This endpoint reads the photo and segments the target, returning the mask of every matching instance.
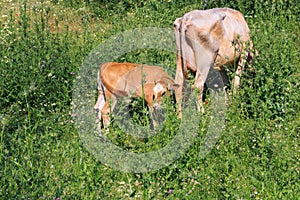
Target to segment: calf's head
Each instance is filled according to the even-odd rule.
[[[156,81],[156,82],[147,83],[142,87],[141,85],[136,91],[136,96],[143,97],[145,98],[145,100],[150,108],[154,108],[155,109],[160,107],[162,99],[164,96],[168,96],[169,95],[171,90],[174,90],[178,88],[179,86],[177,83],[176,85],[172,79],[167,81],[163,80]]]
[[[150,97],[148,101],[146,100],[148,102],[149,106],[151,106],[155,109],[160,107],[162,99],[164,96],[168,96],[169,95],[171,90],[174,90],[178,88],[180,86],[177,84],[175,84],[173,80],[169,79],[167,80],[161,80],[154,83],[151,91],[149,97]],[[150,96],[151,94],[152,92],[152,97]]]

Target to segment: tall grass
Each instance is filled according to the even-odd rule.
[[[295,1],[190,1],[44,1],[38,2],[26,0],[20,3],[16,1],[5,1],[1,3],[0,34],[0,142],[0,192],[1,199],[150,199],[297,199],[300,195],[300,162],[299,141],[300,137],[299,48],[299,7]],[[253,64],[253,70],[246,70],[242,79],[242,86],[227,108],[225,130],[213,150],[204,158],[199,158],[198,153],[209,122],[208,117],[202,117],[196,140],[184,155],[169,166],[157,171],[140,174],[118,172],[96,160],[83,146],[74,125],[71,107],[72,89],[78,69],[89,52],[101,42],[119,32],[135,28],[148,27],[156,27],[171,28],[174,20],[190,10],[225,6],[232,7],[243,12],[250,27],[254,45],[259,53]],[[177,118],[172,116],[166,119],[166,125],[158,136],[147,142],[141,142],[124,134],[112,124],[110,136],[114,143],[131,151],[141,152],[159,148],[167,144],[176,134],[178,122]],[[175,69],[175,55],[148,49],[123,55],[122,61],[146,63],[162,62]],[[170,106],[168,112],[174,112],[174,108]]]

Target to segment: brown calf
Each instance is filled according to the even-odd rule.
[[[162,98],[169,90],[173,90],[179,86],[174,83],[173,79],[165,72],[163,68],[156,66],[150,66],[138,64],[128,63],[123,63],[109,62],[101,65],[98,72],[98,99],[93,109],[98,113],[96,123],[98,123],[98,129],[102,120],[105,127],[109,124],[109,114],[114,108],[117,102],[117,97],[143,97],[147,103],[151,114],[154,109],[159,107]],[[157,125],[155,121],[152,122],[155,127]]]

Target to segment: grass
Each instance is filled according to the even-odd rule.
[[[0,3],[0,44],[0,142],[0,199],[190,199],[299,199],[300,193],[300,152],[299,144],[300,138],[299,47],[299,6],[293,1],[233,1],[208,1],[204,8],[204,2],[164,1],[85,1],[38,1],[4,1]],[[201,117],[196,138],[185,154],[168,166],[159,170],[145,173],[120,172],[100,162],[84,147],[74,123],[71,104],[74,81],[82,62],[92,49],[107,39],[123,31],[136,28],[149,27],[171,28],[174,20],[190,10],[225,6],[240,10],[245,15],[249,25],[254,44],[260,53],[253,64],[254,73],[248,69],[243,75],[242,85],[237,94],[231,101],[226,113],[226,125],[221,136],[211,152],[202,159],[198,155],[210,121],[209,117]],[[166,120],[166,125],[159,134],[146,142],[142,142],[133,137],[124,135],[120,129],[113,124],[109,136],[116,145],[133,152],[144,152],[160,148],[168,143],[177,134],[179,121],[172,114],[175,108],[167,106],[167,112],[171,113]],[[146,63],[162,63],[171,68],[175,68],[175,55],[167,52],[145,49],[126,54],[119,59],[123,61]]]

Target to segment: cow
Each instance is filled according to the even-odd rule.
[[[93,110],[97,113],[96,121],[99,130],[101,127],[101,119],[105,128],[108,126],[110,122],[109,115],[113,110],[117,102],[117,99],[121,97],[126,97],[128,102],[130,97],[143,97],[147,104],[151,115],[153,110],[159,108],[161,103],[162,97],[169,93],[170,90],[175,90],[178,86],[171,77],[167,74],[163,68],[156,66],[152,66],[130,63],[107,62],[100,65],[98,72],[98,98]],[[157,126],[157,122],[153,119],[153,127]]]
[[[240,84],[240,78],[246,61],[251,62],[253,58],[252,43],[250,39],[249,32],[250,31],[243,15],[238,11],[228,8],[213,8],[215,9],[203,10],[194,10],[185,14],[184,16],[175,20],[174,27],[177,51],[176,62],[177,68],[176,70],[175,83],[180,86],[175,92],[175,96],[178,107],[178,117],[182,118],[181,105],[184,81],[188,76],[187,69],[188,69],[195,74],[195,80],[193,88],[197,89],[197,105],[198,111],[204,112],[204,109],[202,105],[202,95],[204,87],[210,68],[214,68],[222,73],[225,71],[224,65],[231,65],[236,66],[235,76],[233,82],[233,92]]]

